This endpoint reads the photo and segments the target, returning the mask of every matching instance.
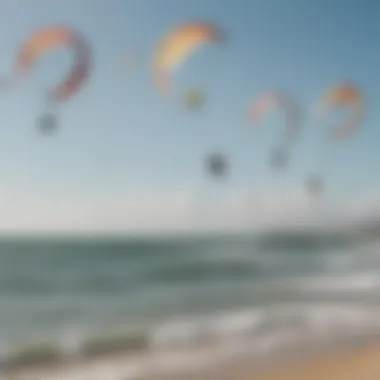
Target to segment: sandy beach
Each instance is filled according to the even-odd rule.
[[[327,354],[310,357],[282,361],[274,360],[277,369],[271,369],[271,365],[267,363],[264,370],[253,361],[249,361],[246,356],[243,360],[238,360],[234,363],[201,368],[186,373],[169,371],[165,375],[149,371],[140,372],[136,366],[134,371],[129,365],[129,371],[125,366],[127,360],[124,355],[119,355],[108,358],[68,364],[49,368],[17,372],[1,378],[24,380],[39,378],[40,379],[79,379],[84,378],[89,379],[124,380],[128,379],[161,380],[165,379],[196,380],[200,379],[211,380],[321,380],[380,380],[380,344],[347,350],[337,354]]]
[[[274,371],[270,371],[264,374],[252,376],[243,376],[238,380],[331,380],[376,380],[380,379],[380,345],[358,349],[338,355],[329,355],[300,364],[288,366],[285,368]]]

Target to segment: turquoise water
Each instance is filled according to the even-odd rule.
[[[151,337],[173,336],[178,329],[178,321],[189,321],[184,329],[194,331],[199,335],[206,324],[210,328],[219,319],[225,324],[235,325],[235,332],[256,324],[259,315],[265,314],[265,320],[260,329],[276,328],[292,319],[301,323],[311,323],[318,310],[331,316],[325,324],[332,323],[338,310],[348,317],[360,311],[363,324],[375,315],[374,310],[379,303],[378,294],[380,287],[380,256],[377,243],[358,244],[346,238],[301,235],[289,236],[253,236],[229,238],[174,239],[3,239],[0,243],[0,336],[3,347],[20,346],[43,341],[59,344],[75,340],[83,342],[95,337],[122,331],[127,335]]]

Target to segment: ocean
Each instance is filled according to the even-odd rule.
[[[213,358],[212,349],[222,347],[232,355],[243,351],[262,355],[303,343],[312,346],[322,342],[332,342],[376,333],[380,327],[380,255],[378,241],[358,241],[337,236],[285,235],[268,234],[230,237],[174,238],[45,238],[1,239],[0,244],[0,370],[72,358],[88,358],[127,352],[133,357],[153,352],[155,356],[208,351],[200,359]],[[196,363],[194,358],[183,363]],[[175,363],[180,366],[181,361],[176,358]]]

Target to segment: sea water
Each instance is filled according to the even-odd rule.
[[[2,367],[17,366],[75,357],[87,358],[124,352],[134,356],[153,351],[157,366],[174,365],[180,367],[232,355],[255,354],[260,355],[302,343],[314,344],[377,332],[380,327],[380,255],[377,242],[357,244],[349,240],[301,235],[294,236],[259,235],[234,237],[168,238],[5,238],[0,241],[0,356]]]

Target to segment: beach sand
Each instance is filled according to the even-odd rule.
[[[239,380],[331,380],[380,380],[380,344],[375,346],[352,350],[348,352],[335,355],[330,354],[313,360],[309,360],[301,364],[291,365],[273,372],[269,371],[266,374],[246,375],[239,377]]]
[[[380,380],[380,344],[359,347],[344,348],[338,353],[329,353],[327,349],[324,354],[308,355],[303,352],[298,355],[287,357],[287,352],[279,352],[279,357],[267,361],[253,360],[246,356],[229,363],[220,364],[207,369],[205,368],[185,373],[174,373],[160,374],[154,370],[146,372],[142,376],[127,370],[125,366],[131,360],[130,356],[122,355],[113,355],[107,358],[84,361],[80,360],[75,363],[69,363],[32,370],[24,370],[11,374],[0,376],[1,379],[25,380],[36,379],[42,380],[47,379],[72,380],[70,379],[106,380],[201,380],[326,380]]]

